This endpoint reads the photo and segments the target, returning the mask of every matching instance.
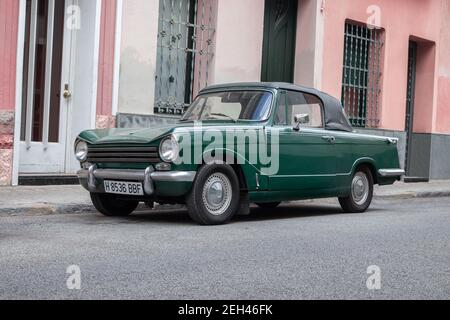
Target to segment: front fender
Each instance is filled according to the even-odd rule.
[[[268,178],[262,174],[262,171],[256,166],[250,163],[247,158],[240,154],[234,150],[223,148],[216,149],[205,150],[202,156],[208,163],[208,159],[211,159],[211,152],[215,151],[215,155],[223,156],[223,160],[218,160],[216,156],[217,161],[217,162],[240,166],[244,175],[247,185],[248,191],[264,190],[268,190]]]

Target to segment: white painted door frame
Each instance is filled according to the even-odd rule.
[[[22,95],[24,46],[26,18],[26,0],[20,0],[17,60],[16,75],[16,90],[15,131],[13,174],[13,185],[17,185],[20,172],[44,173],[72,173],[76,172],[78,164],[73,158],[73,142],[79,131],[95,127],[96,119],[96,109],[97,87],[101,10],[101,0],[67,0],[63,47],[63,56],[61,86],[61,96],[66,82],[74,95],[68,101],[61,97],[60,145],[65,146],[56,152],[55,145],[46,141],[35,143],[30,141],[30,132],[27,132],[27,141],[21,142]],[[69,10],[69,6],[80,9],[81,17],[81,28],[77,30],[68,30],[67,26]],[[44,152],[51,153],[57,153],[61,166],[48,166],[49,158],[45,159]],[[21,170],[26,163],[30,164],[29,170]],[[33,149],[37,150],[34,155],[28,152]],[[79,71],[84,67],[89,69],[84,72]],[[45,87],[49,87],[51,83],[47,83],[49,77],[46,81]],[[48,120],[48,111],[44,117]],[[59,0],[49,0],[50,2]]]
[[[72,103],[68,110],[68,131],[66,143],[66,173],[74,174],[80,167],[73,153],[75,140],[81,131],[95,128],[96,124],[98,75],[101,19],[101,10],[102,0],[73,0],[75,5],[81,12],[81,18],[80,29],[75,32],[74,58],[73,85],[73,92]]]
[[[34,96],[35,70],[36,60],[35,62],[36,36],[36,24],[38,0],[32,0],[31,13],[29,57],[28,65],[29,75],[28,73],[27,97],[27,112],[25,130],[25,140],[20,143],[20,152],[19,171],[22,173],[49,173],[60,174],[65,172],[65,162],[67,126],[67,113],[71,103],[71,99],[65,99],[62,93],[66,84],[70,87],[73,82],[72,78],[73,62],[72,56],[73,48],[73,31],[65,27],[62,46],[63,50],[60,91],[61,92],[60,103],[59,133],[58,142],[49,142],[50,104],[51,83],[52,79],[54,14],[55,10],[55,0],[48,0],[48,7],[45,72],[42,138],[41,142],[32,141],[33,119],[33,109],[35,105]],[[65,22],[67,19],[67,9],[73,4],[73,0],[66,0],[65,9]]]

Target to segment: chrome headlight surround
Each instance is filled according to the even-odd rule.
[[[75,147],[75,155],[78,161],[83,162],[84,162],[87,160],[88,154],[88,145],[85,141],[81,140],[80,140],[76,142]]]
[[[167,163],[171,163],[175,162],[178,158],[179,157],[180,147],[177,138],[173,135],[171,135],[162,140],[160,144],[159,151],[159,155],[162,161],[166,162]]]

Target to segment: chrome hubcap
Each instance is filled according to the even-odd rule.
[[[209,177],[204,186],[202,194],[203,203],[208,212],[216,216],[222,215],[229,207],[231,203],[232,194],[232,190],[231,183],[228,177],[221,173],[215,173]]]
[[[366,175],[367,174],[361,173],[363,172],[358,172],[355,176],[352,183],[352,195],[353,199],[357,205],[361,205],[365,204],[369,197],[369,193],[370,189],[369,185],[369,181]]]

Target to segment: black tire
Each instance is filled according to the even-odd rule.
[[[109,217],[116,217],[127,216],[134,212],[139,204],[139,201],[129,201],[119,200],[113,195],[105,194],[91,193],[91,199],[93,204],[98,211],[102,214]]]
[[[228,223],[235,215],[239,209],[240,195],[240,189],[238,177],[230,165],[204,165],[198,172],[193,187],[186,200],[186,204],[188,209],[189,215],[194,221],[202,225],[219,225]],[[208,184],[215,182],[219,184],[223,182],[224,184],[223,188],[225,189],[223,199],[228,200],[223,202],[221,208],[219,203],[220,210],[214,213],[211,208],[208,208],[209,203],[206,197]]]
[[[366,212],[372,203],[374,187],[374,181],[373,176],[370,170],[365,166],[361,166],[363,167],[358,168],[352,178],[352,183],[350,195],[346,197],[339,198],[340,204],[343,210],[348,213],[361,213]],[[358,200],[354,194],[353,189],[353,185],[355,180],[358,176],[361,177],[366,177],[368,184],[368,194],[358,201]]]
[[[264,209],[274,209],[278,207],[281,203],[282,202],[274,202],[270,203],[256,203],[257,206]]]

